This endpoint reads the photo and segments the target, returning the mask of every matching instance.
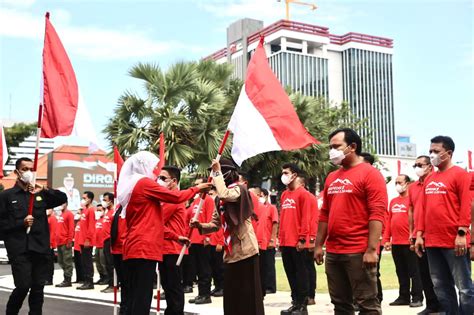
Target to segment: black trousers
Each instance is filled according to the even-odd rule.
[[[103,252],[105,260],[106,273],[107,273],[108,280],[108,284],[109,286],[113,286],[113,273],[114,263],[113,258],[111,252],[111,240],[109,237],[108,239],[104,241]]]
[[[210,246],[210,261],[212,273],[212,278],[214,282],[214,285],[215,289],[223,289],[224,283],[224,274],[223,253],[224,249],[223,249],[219,252],[216,251],[216,246]]]
[[[93,260],[92,253],[93,247],[87,247],[87,248],[81,245],[81,253],[83,269],[84,277],[84,281],[88,282],[93,283],[94,270],[93,267]]]
[[[260,281],[262,292],[262,296],[265,297],[266,293],[266,272],[267,266],[266,264],[267,260],[266,256],[268,255],[267,250],[259,250],[259,267],[260,277]]]
[[[399,297],[405,300],[410,301],[410,295],[414,301],[422,301],[423,299],[421,278],[419,272],[416,254],[409,249],[409,245],[392,245],[392,256],[395,264],[397,277],[399,282]],[[410,281],[411,283],[411,292],[410,289]]]
[[[380,267],[382,255],[382,252],[384,248],[384,246],[380,246],[380,251],[379,258],[377,264],[377,287],[378,291],[377,298],[378,298],[381,303],[383,299],[383,290],[380,278],[381,274],[380,273]]]
[[[51,282],[53,281],[54,271],[54,262],[55,256],[54,249],[51,249],[50,260],[49,258],[48,265],[48,276],[47,280]]]
[[[303,250],[299,252],[296,249],[296,247],[285,247],[280,247],[282,259],[285,271],[291,290],[291,296],[293,301],[297,304],[304,304],[308,295],[308,274],[305,262],[305,259],[307,250]]]
[[[196,267],[190,254],[184,256],[181,264],[182,268],[182,280],[183,286],[187,286],[192,287],[196,279]]]
[[[84,281],[84,273],[82,259],[82,255],[80,251],[74,250],[74,265],[76,273],[76,282],[80,282]]]
[[[201,244],[193,244],[189,249],[189,253],[196,268],[198,280],[198,296],[210,296],[211,286],[211,282],[212,272],[210,264],[210,246],[205,246]]]
[[[184,315],[184,294],[183,287],[180,283],[181,275],[180,267],[175,265],[179,255],[172,255],[163,255],[163,262],[159,264],[159,268],[161,284],[165,293],[167,307],[165,311],[165,315]]]
[[[11,266],[15,287],[10,296],[6,306],[6,315],[18,314],[22,306],[24,300],[29,291],[29,296],[28,300],[29,304],[29,314],[34,315],[42,314],[42,308],[44,300],[44,284],[49,275],[49,267],[50,255],[40,254],[32,252],[28,252],[14,257],[10,257]]]
[[[127,315],[149,315],[150,311],[153,293],[153,283],[156,273],[156,261],[143,259],[130,259],[125,261],[127,272],[128,298]]]
[[[115,270],[117,274],[117,283],[120,288],[120,314],[125,314],[128,306],[128,296],[127,275],[127,271],[125,263],[124,263],[122,255],[118,254],[113,254],[113,261]]]
[[[420,258],[417,256],[418,265],[424,293],[426,300],[426,308],[432,310],[433,312],[437,312],[441,310],[441,306],[435,293],[433,283],[431,278],[429,265],[428,258],[426,254],[425,254]]]
[[[305,263],[308,275],[308,297],[314,299],[315,297],[316,290],[317,284],[317,277],[315,265],[314,260],[314,251],[310,251],[306,250],[305,257]]]
[[[265,290],[268,290],[272,292],[276,292],[276,278],[275,261],[275,257],[276,251],[273,247],[272,249],[267,249],[267,254],[265,259],[266,269],[265,267],[266,275],[265,273],[266,281],[265,279],[266,286]]]

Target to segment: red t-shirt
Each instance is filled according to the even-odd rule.
[[[201,222],[206,223],[211,221],[215,205],[214,206],[214,201],[207,193],[198,218],[198,221]],[[201,197],[194,199],[190,206],[188,207],[187,212],[187,217],[186,219],[189,226],[189,223],[196,213],[197,209],[198,209]],[[192,229],[190,240],[192,244],[204,244],[205,237],[209,237],[209,235],[201,235],[198,229]]]
[[[158,261],[162,261],[162,257],[164,234],[164,227],[160,202],[177,203],[181,203],[191,198],[198,192],[198,188],[194,187],[186,190],[178,191],[172,191],[159,185],[151,179],[146,177],[141,179],[136,183],[131,195],[131,197],[126,209],[126,213],[127,229],[125,241],[123,245],[123,259],[144,259]]]
[[[379,171],[368,163],[361,163],[349,169],[341,168],[329,174],[326,180],[323,195],[323,204],[320,213],[320,222],[328,222],[328,232],[326,244],[327,251],[331,253],[342,254],[349,254],[362,253],[366,251],[368,245],[369,229],[369,221],[379,221],[384,223],[388,200],[385,180]]]
[[[425,246],[429,247],[454,248],[458,227],[469,227],[471,224],[471,198],[469,189],[471,181],[470,175],[464,170],[456,165],[442,172],[437,171],[430,174],[425,180],[420,201],[416,205],[419,219],[416,223],[416,231],[424,231]],[[469,232],[467,235],[467,243],[471,242]]]
[[[309,197],[308,197],[310,201],[310,215],[309,232],[308,236],[306,240],[306,248],[314,247],[314,243],[316,238],[319,220],[319,210],[317,197],[313,194],[311,192],[307,191]]]
[[[97,210],[93,207],[88,207],[90,208],[86,208],[82,209],[81,218],[79,222],[81,231],[81,236],[79,245],[84,245],[85,241],[89,241],[90,246],[92,246],[95,239],[95,225],[96,221],[95,216],[95,210]]]
[[[104,219],[103,217],[97,220],[96,219],[95,232],[95,237],[94,246],[98,248],[103,248],[104,242],[103,225]]]
[[[57,223],[58,223],[56,237],[58,246],[67,244],[72,242],[75,233],[74,228],[74,216],[70,210],[64,210],[59,217]]]
[[[178,241],[179,236],[186,236],[186,209],[184,203],[176,204],[162,203],[163,218],[164,226],[164,236],[163,251],[163,255],[180,254],[182,246]]]
[[[269,203],[265,203],[263,206],[266,208],[266,212],[267,214],[266,218],[267,224],[266,222],[266,227],[267,247],[270,242],[272,235],[273,224],[278,222],[279,220],[277,207]],[[274,241],[274,245],[275,247],[275,243]]]
[[[113,208],[108,210],[107,211],[103,218],[103,229],[102,234],[103,232],[103,238],[104,242],[110,238],[111,226],[113,220],[114,212],[115,212]]]
[[[394,245],[409,245],[409,233],[408,212],[410,201],[408,195],[404,197],[399,196],[391,200],[389,207],[388,218],[383,239],[383,243],[390,242]]]
[[[48,216],[49,231],[50,235],[50,248],[57,248],[56,236],[57,230],[57,219],[55,215],[54,214],[50,214],[52,215]]]
[[[224,232],[222,226],[218,231],[209,235],[210,237],[210,244],[211,246],[215,246],[219,245],[224,246]]]
[[[254,212],[258,219],[256,220],[252,218],[252,225],[257,239],[258,245],[260,250],[266,250],[268,242],[266,235],[266,225],[267,221],[266,216],[267,216],[266,209],[259,201],[256,195],[252,192],[250,192],[251,197],[254,209]]]
[[[413,233],[412,237],[416,238],[416,223],[418,219],[419,221],[418,215],[419,217],[419,212],[416,211],[417,207],[415,206],[416,204],[420,199],[420,194],[423,190],[423,182],[422,184],[419,180],[409,185],[408,190],[409,203],[409,207],[411,207],[413,212],[413,224],[414,228],[413,229]]]
[[[119,215],[118,221],[117,234],[117,239],[116,239],[114,244],[111,244],[111,252],[112,254],[121,255],[123,252],[123,244],[125,240],[127,228],[127,224],[126,219]]]
[[[306,190],[303,186],[293,190],[286,189],[282,194],[281,199],[280,224],[279,229],[279,240],[280,246],[296,247],[297,244],[300,239],[306,239],[310,230],[309,223],[311,211],[310,209],[311,203]]]
[[[77,251],[81,251],[80,244],[80,243],[82,239],[82,234],[80,228],[80,222],[79,220],[76,224],[75,228],[74,243],[74,250]]]

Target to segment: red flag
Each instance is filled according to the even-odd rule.
[[[8,151],[7,149],[5,137],[3,125],[0,125],[0,178],[3,178],[3,168],[7,161],[8,157]]]
[[[114,161],[117,167],[117,180],[118,180],[121,168],[124,162],[117,147],[115,146],[113,147],[114,153]]]
[[[472,151],[468,150],[468,168],[469,170],[473,170],[472,157]]]
[[[162,168],[165,164],[165,147],[164,136],[163,132],[160,133],[159,146],[159,161],[155,170],[154,171],[154,172],[158,177],[160,173]]]
[[[268,62],[263,45],[263,37],[260,42],[248,66],[246,79],[228,127],[233,133],[232,157],[237,164],[241,165],[244,160],[261,153],[272,151],[300,149],[320,142],[310,135],[299,119],[292,103],[271,69]]]

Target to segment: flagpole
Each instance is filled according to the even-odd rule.
[[[230,133],[230,130],[226,130],[220,145],[217,156],[216,155],[216,160],[219,161],[221,157],[225,147],[228,138]],[[198,218],[203,205],[206,193],[204,192],[203,192],[200,197],[201,199],[197,208],[196,212],[193,217],[193,221],[196,221]],[[181,250],[180,254],[176,263],[176,267],[180,265],[186,250],[188,247],[188,245],[184,244]],[[188,233],[188,238],[190,238],[193,230],[192,226]],[[211,173],[208,178],[208,183],[212,182],[212,178]]]
[[[118,206],[117,205],[117,195],[118,175],[119,177],[118,170],[118,158],[117,161],[115,160],[117,155],[116,150],[118,153],[118,148],[114,145],[113,149],[114,151],[114,160],[115,164],[114,177],[114,207]],[[116,270],[114,267],[113,278],[114,302],[113,313],[115,315],[119,314],[118,313],[118,303],[117,299],[118,295],[118,282]],[[120,156],[119,152],[118,155]]]
[[[158,314],[160,313],[160,309],[161,291],[161,283],[159,269],[159,262],[157,262],[156,265],[157,283],[157,296],[156,294],[157,302],[156,313]]]

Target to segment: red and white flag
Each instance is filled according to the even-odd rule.
[[[49,12],[46,15],[46,21],[43,55],[43,84],[42,93],[43,115],[41,129],[41,136],[45,138],[54,138],[58,136],[77,136],[90,142],[89,151],[92,152],[98,149],[97,144],[98,143],[94,128],[87,109],[81,98],[74,70],[60,39],[49,19]]]
[[[269,66],[263,44],[263,37],[260,42],[247,68],[247,75],[228,127],[233,133],[232,159],[240,166],[243,161],[258,154],[271,151],[290,150],[303,148],[313,144],[319,144],[318,140],[311,136],[300,121],[294,108],[288,96]]]
[[[0,125],[0,178],[3,178],[3,168],[6,163],[7,163],[8,157],[8,151],[7,149],[5,135],[3,125]]]

